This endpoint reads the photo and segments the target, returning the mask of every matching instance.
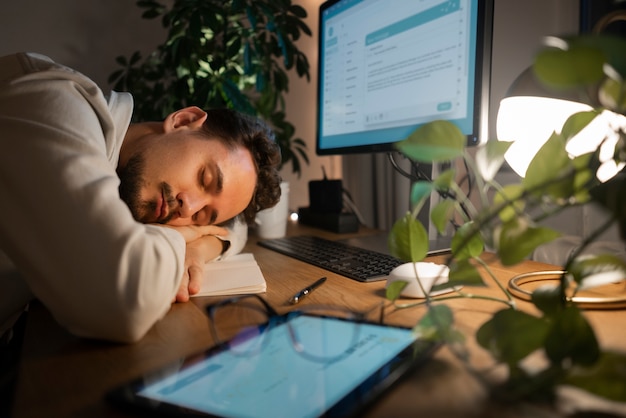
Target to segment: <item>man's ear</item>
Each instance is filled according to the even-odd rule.
[[[168,115],[163,122],[163,127],[165,132],[169,132],[173,130],[182,128],[185,129],[196,129],[200,128],[206,119],[207,113],[198,107],[190,106],[176,111]]]

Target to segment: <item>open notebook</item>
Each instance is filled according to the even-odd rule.
[[[262,273],[252,253],[241,253],[222,260],[208,263],[205,267],[205,271],[203,281],[200,292],[193,296],[215,296],[260,293],[266,292],[266,282]]]

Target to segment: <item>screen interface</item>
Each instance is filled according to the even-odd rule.
[[[349,349],[345,355],[324,361],[308,359],[295,349],[289,337],[287,324],[283,323],[272,328],[265,338],[261,348],[253,353],[245,355],[235,353],[231,350],[212,355],[171,375],[148,384],[139,392],[140,396],[194,410],[226,417],[315,417],[323,413],[413,342],[415,338],[411,330],[391,327],[361,324]],[[301,316],[291,320],[291,324],[303,332],[310,330],[312,334],[322,325],[326,327],[325,335],[340,336],[351,332],[356,323],[330,318]],[[319,346],[328,345],[329,352],[333,351],[334,338],[318,340]],[[258,343],[253,339],[245,343],[254,346]]]
[[[452,120],[466,136],[475,133],[476,46],[477,42],[478,1],[472,0],[342,0],[320,11],[320,55],[318,103],[318,152],[323,153],[333,149],[394,142],[405,138],[420,124],[439,119]]]

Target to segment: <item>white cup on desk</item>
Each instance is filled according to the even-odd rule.
[[[286,236],[286,231],[289,213],[288,209],[289,195],[289,182],[281,182],[281,196],[279,201],[274,207],[262,210],[257,213],[255,221],[257,233],[260,238],[267,239],[280,238]]]

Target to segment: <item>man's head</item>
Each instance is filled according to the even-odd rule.
[[[128,205],[137,220],[147,223],[165,223],[173,225],[197,225],[220,224],[242,213],[248,223],[252,222],[257,211],[275,205],[280,197],[280,179],[277,169],[280,159],[280,151],[268,126],[258,119],[225,109],[213,109],[206,112],[196,107],[189,107],[170,114],[163,123],[143,123],[131,125],[121,150],[118,171],[121,181],[119,194]]]

